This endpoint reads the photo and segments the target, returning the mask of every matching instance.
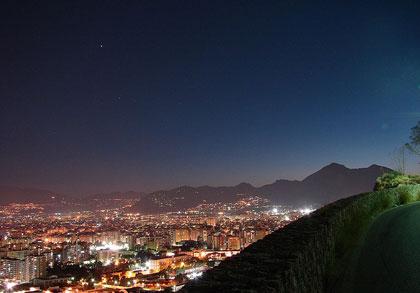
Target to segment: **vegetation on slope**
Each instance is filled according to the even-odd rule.
[[[390,172],[384,174],[376,179],[375,188],[375,190],[381,190],[393,188],[398,187],[405,185],[409,185],[420,184],[420,176],[416,175],[409,175],[398,172]]]

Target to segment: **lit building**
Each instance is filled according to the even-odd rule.
[[[130,250],[133,249],[136,243],[136,240],[134,236],[130,234],[123,234],[125,235],[121,235],[121,242],[128,244],[128,247]]]
[[[148,261],[149,269],[154,272],[158,272],[163,270],[173,265],[179,266],[183,262],[185,262],[192,258],[191,257],[191,256],[184,254],[179,254],[181,255],[169,256],[161,257],[157,257],[153,258]]]
[[[48,264],[46,255],[31,255],[26,257],[24,260],[20,259],[4,258],[0,260],[0,274],[1,278],[6,279],[11,279],[22,282],[28,282],[36,278],[42,278],[46,276],[47,268]]]
[[[24,281],[28,282],[36,278],[42,278],[46,277],[47,269],[48,264],[46,255],[33,255],[25,258],[25,266]]]
[[[208,238],[207,231],[208,230],[202,229],[191,229],[190,232],[190,240],[197,241],[207,241],[207,236]]]
[[[215,225],[216,227],[217,222],[217,218],[213,217],[208,217],[206,220],[206,224],[214,227]]]
[[[24,278],[25,266],[25,261],[20,259],[8,258],[2,258],[4,259],[0,259],[0,278],[3,279],[23,280]]]
[[[227,241],[227,249],[230,250],[240,250],[241,248],[241,242],[240,237],[236,236],[228,236]]]
[[[187,228],[181,228],[179,229],[175,229],[172,233],[172,244],[174,244],[178,243],[182,241],[186,241],[191,239],[190,236],[191,238],[190,230]]]
[[[117,244],[120,240],[120,232],[118,231],[105,231],[100,234],[100,242],[105,243]]]
[[[103,262],[101,263],[107,264],[116,261],[119,257],[121,252],[109,249],[104,249],[102,250],[97,251],[97,257],[98,261]]]
[[[255,234],[255,240],[259,240],[262,239],[270,233],[265,229],[259,229],[261,230],[257,230]]]
[[[75,244],[71,244],[66,246],[63,250],[61,260],[64,263],[68,263],[66,262],[77,264],[87,259],[89,256],[86,249],[81,245],[77,243]]]
[[[210,237],[211,241],[211,245],[214,250],[225,250],[226,248],[226,235],[222,233],[218,232],[217,232]]]
[[[253,230],[244,230],[242,234],[243,242],[245,247],[247,246],[255,241],[255,231]]]

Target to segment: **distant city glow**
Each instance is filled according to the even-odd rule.
[[[300,209],[299,212],[303,215],[307,215],[313,212],[314,210],[315,209],[306,208],[302,208],[304,209]]]

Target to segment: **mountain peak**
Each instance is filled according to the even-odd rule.
[[[345,165],[333,162],[329,164],[322,168],[321,170],[324,169],[348,169]]]
[[[234,187],[241,188],[254,188],[254,186],[249,183],[245,182],[242,182],[240,183]]]
[[[349,170],[346,166],[333,162],[323,167],[319,170],[305,178],[303,181],[307,181],[318,180],[318,178],[329,178],[340,173],[343,173]]]

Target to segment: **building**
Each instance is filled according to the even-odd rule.
[[[119,259],[120,253],[121,252],[109,249],[103,249],[97,251],[97,260],[105,264],[108,264],[113,262]]]
[[[11,279],[15,280],[19,282],[29,282],[36,278],[43,278],[46,276],[48,263],[46,255],[31,255],[24,258],[25,259],[4,258],[0,260],[0,277],[4,279]]]
[[[228,236],[227,241],[227,249],[230,250],[240,250],[241,248],[241,242],[240,237],[236,236]]]
[[[215,250],[225,250],[226,248],[226,235],[222,233],[218,232],[216,232],[210,237],[211,241],[210,240],[211,247]]]
[[[128,244],[128,247],[130,250],[134,249],[134,248],[136,244],[136,240],[134,236],[130,234],[123,234],[125,235],[121,235],[121,242]]]
[[[190,255],[182,254],[178,254],[180,255],[171,256],[157,257],[153,258],[148,261],[149,269],[154,272],[159,272],[171,266],[171,265],[180,266],[182,262],[185,262],[192,258],[191,257]]]
[[[89,257],[88,249],[78,243],[74,244],[70,244],[64,247],[62,254],[61,261],[64,263],[72,263],[76,264],[80,263],[85,260]]]
[[[206,221],[205,221],[207,225],[214,226],[212,227],[216,226],[217,222],[217,218],[215,217],[210,217],[206,218]]]
[[[263,239],[263,238],[269,234],[269,232],[265,229],[260,229],[256,231],[255,235],[255,239],[256,241],[259,240]]]
[[[191,240],[191,236],[190,231],[188,228],[182,228],[178,229],[174,229],[172,232],[172,244],[175,244],[184,241]]]
[[[152,237],[140,237],[136,238],[136,245],[142,246],[146,248],[147,249],[158,250],[168,244],[168,239],[165,237],[154,236]],[[171,239],[174,239],[172,236]]]
[[[46,277],[48,264],[47,257],[46,255],[30,255],[32,256],[27,256],[25,259],[25,267],[24,282],[28,282],[36,278],[44,278]]]
[[[8,258],[4,258],[0,259],[0,278],[3,279],[22,280],[24,279],[25,267],[25,261],[20,259]]]
[[[52,276],[48,278],[37,278],[33,280],[32,281],[32,285],[38,287],[45,289],[52,287],[60,286],[64,286],[67,285],[67,284],[70,279],[69,277],[62,277]]]
[[[195,228],[190,230],[190,240],[197,241],[207,241],[208,236],[207,231],[206,229],[198,228],[199,229]]]
[[[207,241],[208,235],[208,233],[206,229],[200,228],[178,228],[180,229],[175,229],[171,231],[171,244],[174,245],[183,241],[187,241],[191,240],[196,241]]]
[[[99,239],[101,243],[117,244],[120,240],[121,236],[119,231],[105,231],[101,233]]]

